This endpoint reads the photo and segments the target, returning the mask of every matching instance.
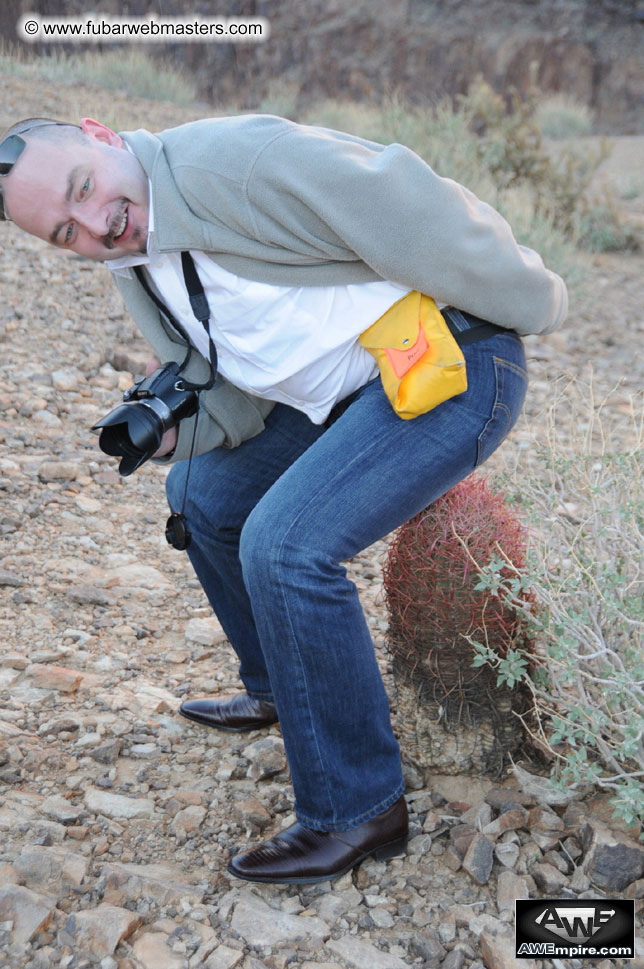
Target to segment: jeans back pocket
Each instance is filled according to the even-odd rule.
[[[528,379],[526,370],[518,364],[498,356],[493,356],[496,390],[492,414],[478,437],[476,467],[482,464],[504,440],[518,418],[526,395]]]

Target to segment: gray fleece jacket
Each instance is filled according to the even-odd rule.
[[[412,151],[398,144],[385,146],[333,130],[299,125],[273,116],[251,115],[196,121],[155,135],[143,130],[122,134],[152,181],[156,245],[161,252],[195,249],[208,253],[220,266],[242,277],[273,284],[298,286],[335,285],[389,279],[523,334],[551,332],[563,322],[567,312],[567,290],[561,278],[546,268],[536,252],[517,244],[505,219],[458,183],[439,176]],[[272,403],[243,393],[220,377],[215,387],[202,394],[195,454],[219,445],[235,446],[262,430]],[[128,308],[148,342],[163,361],[184,359],[185,347],[181,338],[163,321],[135,278],[115,277]],[[188,457],[194,418],[181,423],[178,444],[171,461]],[[187,378],[206,379],[206,362],[194,351]]]

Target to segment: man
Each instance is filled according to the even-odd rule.
[[[507,435],[520,411],[527,383],[520,334],[547,332],[561,324],[568,310],[565,285],[534,252],[518,245],[502,217],[460,185],[440,177],[404,146],[381,146],[353,136],[266,116],[202,120],[155,135],[142,130],[121,135],[88,118],[76,127],[49,123],[14,126],[0,143],[0,184],[6,216],[27,231],[76,253],[107,262],[133,316],[161,362],[185,360],[187,342],[196,349],[185,372],[191,381],[208,379],[209,334],[194,321],[181,268],[180,252],[190,251],[207,298],[220,373],[214,386],[200,393],[198,414],[167,432],[155,458],[175,464],[166,482],[171,508],[184,511],[192,538],[187,554],[239,659],[244,693],[233,698],[186,701],[180,711],[189,718],[219,729],[246,730],[280,721],[295,792],[296,824],[272,840],[233,858],[228,869],[240,878],[276,883],[311,882],[337,877],[367,857],[389,858],[405,850],[408,820],[399,752],[392,730],[386,696],[356,590],[340,564],[409,519],[482,463]],[[400,420],[386,397],[373,359],[357,338],[412,289],[434,297],[463,348],[468,390],[411,420]],[[497,324],[472,343],[467,334],[484,321]],[[163,302],[185,331],[183,337],[152,300]],[[133,268],[143,269],[148,293]]]

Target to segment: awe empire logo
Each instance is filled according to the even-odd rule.
[[[516,956],[523,957],[556,955],[571,956],[608,956],[617,955],[628,958],[634,956],[634,905],[632,901],[606,899],[561,899],[536,901],[516,900]]]
[[[601,926],[608,923],[616,914],[615,909],[611,907],[603,908],[595,906],[582,906],[571,908],[553,905],[547,907],[535,918],[534,922],[568,942],[588,942]]]

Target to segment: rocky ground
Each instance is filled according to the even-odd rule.
[[[89,427],[117,401],[147,357],[105,268],[68,257],[6,225],[0,263],[0,532],[0,626],[3,644],[0,678],[0,965],[20,969],[99,965],[104,969],[285,969],[397,969],[405,966],[510,969],[514,963],[514,900],[519,897],[632,897],[639,912],[644,896],[644,854],[635,832],[615,823],[603,796],[551,805],[544,788],[528,794],[512,776],[495,779],[423,777],[410,765],[406,768],[412,825],[408,855],[386,864],[370,861],[333,884],[298,887],[251,886],[229,877],[224,868],[231,850],[270,835],[292,821],[292,801],[279,728],[246,735],[222,734],[187,723],[175,713],[182,697],[237,690],[236,663],[184,556],[165,545],[164,471],[148,465],[129,479],[119,479],[114,460],[101,454]],[[611,390],[607,418],[627,435],[628,396],[641,388],[644,375],[642,348],[644,285],[638,256],[596,256],[564,330],[543,339],[527,339],[532,381],[526,419],[504,447],[529,462],[531,430],[538,424],[554,378],[564,372],[592,379],[599,398]],[[93,92],[59,91],[5,79],[5,115],[92,113],[124,128],[138,123],[154,128],[184,120],[190,113]],[[386,683],[391,687],[379,566],[386,544],[379,543],[348,564],[362,594]],[[579,960],[522,961],[536,969],[582,969]],[[634,219],[642,217],[642,199],[630,202]],[[603,969],[619,964],[615,959],[594,962]],[[633,966],[644,966],[642,943]]]

